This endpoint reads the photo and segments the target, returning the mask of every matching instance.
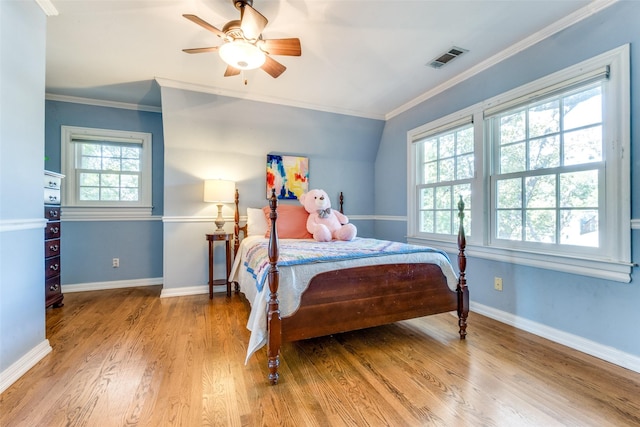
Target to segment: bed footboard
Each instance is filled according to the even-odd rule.
[[[278,262],[279,254],[277,228],[277,198],[274,189],[269,200],[271,225],[268,251],[270,267],[268,275],[269,297],[267,308],[267,353],[270,384],[275,385],[279,378],[278,369],[282,342],[291,341],[390,323],[401,320],[457,310],[460,340],[466,338],[467,319],[469,310],[469,294],[466,282],[466,258],[465,253],[466,241],[463,224],[464,216],[464,204],[461,197],[458,206],[460,222],[458,234],[458,259],[459,275],[456,291],[450,290],[440,269],[432,265],[404,264],[365,267],[322,273],[313,278],[303,298],[310,304],[301,303],[301,308],[293,315],[282,320],[278,299],[279,277]],[[356,307],[372,316],[352,315],[358,311]],[[328,322],[318,322],[318,318],[333,319]],[[346,280],[349,286],[343,286]]]

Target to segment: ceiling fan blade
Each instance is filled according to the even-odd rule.
[[[267,18],[247,4],[241,8],[241,29],[246,39],[255,40],[259,38],[264,28],[268,22]]]
[[[272,55],[301,56],[301,49],[300,40],[297,38],[286,38],[284,39],[271,39],[263,40],[259,42],[259,47],[264,51]]]
[[[277,61],[272,58],[268,55],[265,55],[265,63],[261,67],[262,69],[274,78],[279,77],[286,69],[286,67]]]
[[[240,74],[241,70],[228,65],[225,71],[224,77],[226,77],[238,75]]]
[[[209,47],[195,48],[183,49],[183,52],[191,54],[200,53],[211,52],[215,52],[219,50],[219,47],[215,46],[217,47]]]
[[[199,25],[207,30],[212,32],[218,36],[224,39],[226,36],[226,34],[217,28],[208,23],[195,15],[191,14],[183,14],[183,18],[184,17],[193,22]]]

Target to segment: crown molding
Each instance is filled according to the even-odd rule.
[[[260,95],[238,91],[223,89],[216,87],[179,81],[160,77],[156,77],[155,80],[161,87],[165,87],[184,90],[242,99],[253,101],[307,109],[318,111],[378,120],[385,120],[384,115],[371,114],[353,110],[336,108],[331,108],[277,97]]]
[[[72,103],[97,106],[115,108],[150,112],[159,113],[163,112],[161,107],[145,105],[103,100],[62,95],[52,94],[48,93],[44,95],[46,100]]]
[[[529,36],[499,53],[470,68],[445,82],[386,114],[384,119],[388,120],[445,91],[470,78],[519,53],[547,38],[597,13],[618,2],[618,0],[596,0],[586,6],[572,13],[539,31]]]

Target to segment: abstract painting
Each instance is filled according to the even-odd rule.
[[[267,154],[266,182],[267,198],[271,197],[272,189],[276,190],[277,199],[290,199],[294,200],[298,199],[300,195],[308,191],[308,180],[309,176],[308,167],[308,157],[285,156],[272,154]]]

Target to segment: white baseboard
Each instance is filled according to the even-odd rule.
[[[163,298],[173,297],[194,295],[203,294],[208,294],[209,290],[208,285],[200,285],[202,286],[197,286],[174,288],[169,289],[165,288],[162,289],[160,297]],[[226,293],[226,289],[227,289],[225,285],[215,285],[213,289],[215,293],[222,292]]]
[[[52,351],[49,341],[46,339],[37,345],[22,357],[2,372],[0,372],[0,394],[8,388],[30,369],[48,354]]]
[[[614,364],[633,371],[640,373],[640,357],[613,348],[551,327],[487,306],[472,302],[471,301],[470,306],[471,311],[475,312],[501,322],[542,337],[590,355]]]
[[[131,287],[150,286],[159,285],[163,283],[163,277],[158,278],[151,278],[115,281],[72,284],[62,285],[62,294],[67,293],[89,291],[114,289]]]

